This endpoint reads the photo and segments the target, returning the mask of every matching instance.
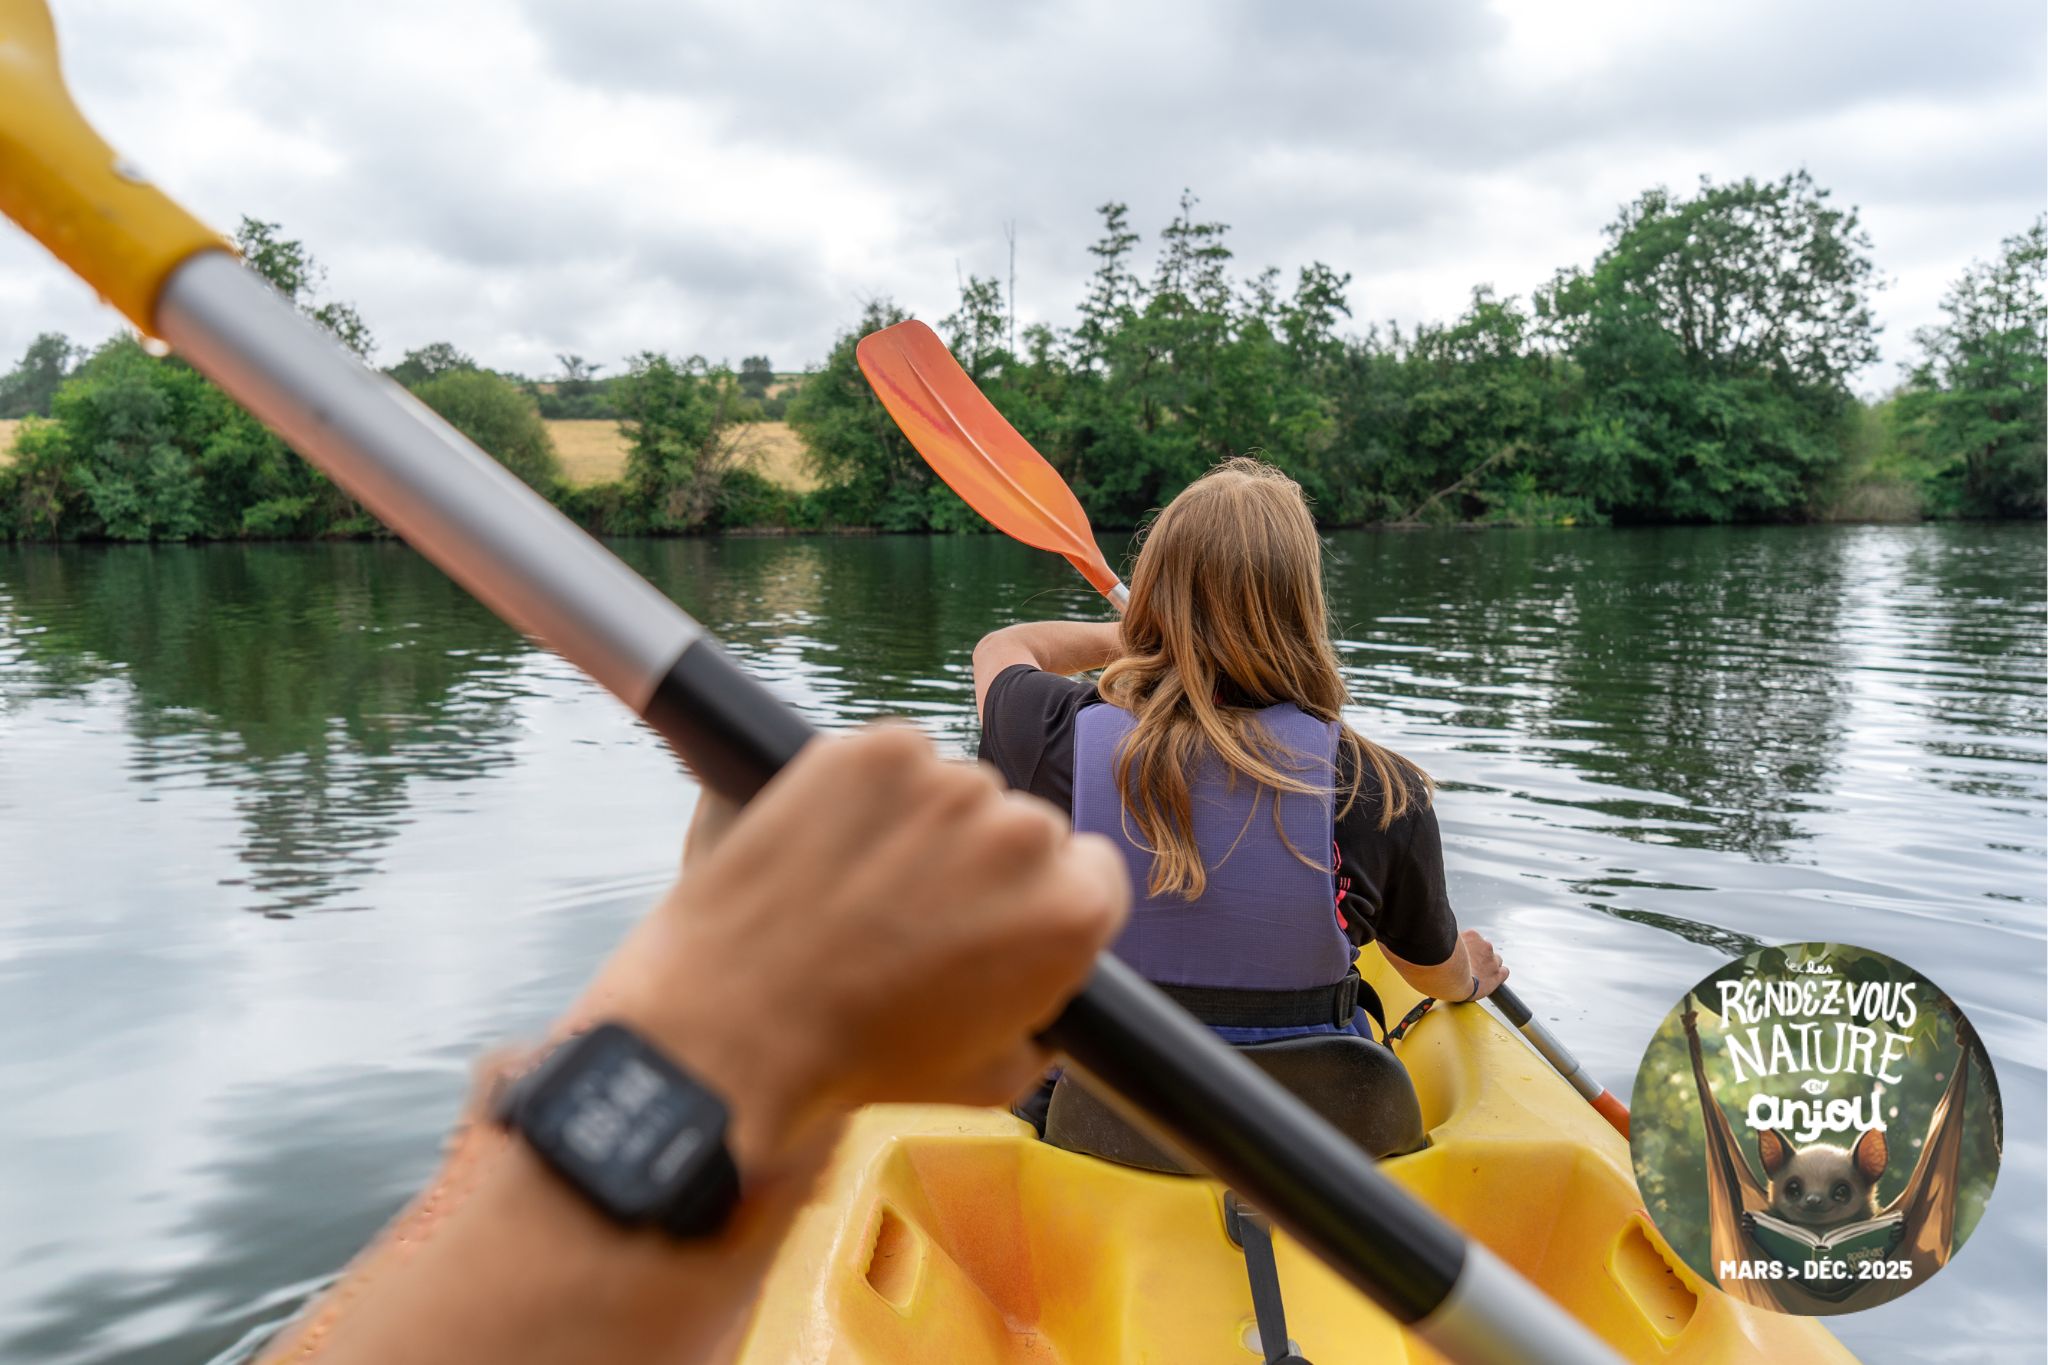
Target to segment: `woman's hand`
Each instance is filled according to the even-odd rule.
[[[1470,997],[1474,1000],[1484,999],[1507,980],[1509,973],[1492,943],[1476,930],[1468,929],[1461,934],[1461,943],[1470,976],[1476,979],[1476,992]]]

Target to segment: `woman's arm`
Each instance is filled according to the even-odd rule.
[[[1439,828],[1433,803],[1416,804],[1388,829],[1380,829],[1375,819],[1380,797],[1376,790],[1356,801],[1338,818],[1338,841],[1343,878],[1352,886],[1368,887],[1377,879],[1381,892],[1377,905],[1366,909],[1367,921],[1383,955],[1407,983],[1423,994],[1452,1004],[1485,997],[1505,980],[1508,974],[1492,944],[1475,930],[1460,932],[1449,899]],[[1392,944],[1406,948],[1414,959],[1401,957]]]
[[[1492,944],[1477,931],[1467,929],[1460,935],[1449,958],[1438,964],[1427,966],[1407,962],[1381,944],[1382,953],[1403,979],[1421,994],[1452,1003],[1482,999],[1507,980],[1508,973]]]
[[[1004,669],[1023,663],[1055,674],[1070,675],[1101,668],[1122,654],[1120,622],[1045,621],[1017,623],[984,636],[973,651],[973,674],[977,715],[981,712],[990,684]]]

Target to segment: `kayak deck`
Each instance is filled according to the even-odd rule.
[[[1215,1182],[1136,1171],[1046,1146],[1008,1113],[938,1106],[875,1106],[855,1116],[814,1201],[803,1211],[771,1271],[741,1360],[872,1365],[920,1362],[1247,1364],[1258,1360],[1244,1259],[1225,1234],[1220,1187]],[[1513,1265],[1629,1359],[1697,1365],[1763,1359],[1845,1363],[1854,1359],[1819,1323],[1745,1307],[1704,1282],[1670,1250],[1640,1208],[1625,1142],[1504,1025],[1480,1008],[1435,1008],[1396,1046],[1414,1078],[1432,1145],[1380,1169]],[[1290,1334],[1314,1365],[1440,1359],[1283,1234],[1275,1239]],[[1416,998],[1368,952],[1362,962],[1394,1017]]]

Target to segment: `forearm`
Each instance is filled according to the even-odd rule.
[[[976,649],[977,662],[985,652],[1000,655],[1012,662],[1028,662],[1049,672],[1071,675],[1103,667],[1121,654],[1121,624],[1117,622],[1044,621],[1018,623],[987,635]]]
[[[716,1239],[678,1244],[650,1231],[625,1233],[603,1220],[515,1139],[481,1129],[462,1138],[463,1148],[426,1196],[362,1259],[311,1316],[266,1361],[316,1360],[322,1365],[410,1365],[458,1359],[561,1365],[597,1360],[688,1362],[707,1361],[742,1328],[776,1246],[808,1189],[810,1169],[791,1170],[751,1189],[731,1225]]]
[[[1118,622],[1047,621],[1018,623],[988,634],[977,645],[972,656],[977,711],[981,709],[993,680],[1006,668],[1022,664],[1067,676],[1103,667],[1122,654],[1121,626]]]
[[[1464,1001],[1471,994],[1474,975],[1465,943],[1461,938],[1456,941],[1450,957],[1435,965],[1419,965],[1402,959],[1382,944],[1381,951],[1400,976],[1412,987],[1422,994],[1448,1002]]]

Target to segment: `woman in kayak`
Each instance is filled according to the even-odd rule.
[[[1116,953],[1235,1043],[1364,1028],[1354,1005],[1378,1006],[1353,970],[1357,948],[1371,941],[1418,992],[1454,1003],[1484,998],[1508,976],[1492,946],[1474,930],[1460,934],[1449,900],[1429,778],[1410,761],[1364,738],[1341,719],[1348,696],[1328,633],[1319,540],[1300,487],[1276,469],[1252,459],[1233,459],[1190,485],[1155,518],[1141,545],[1122,623],[1032,622],[995,630],[976,645],[972,664],[982,728],[981,753],[1013,785],[1069,811],[1077,831],[1104,833],[1125,855],[1136,899]],[[1101,668],[1098,683],[1069,676]]]

